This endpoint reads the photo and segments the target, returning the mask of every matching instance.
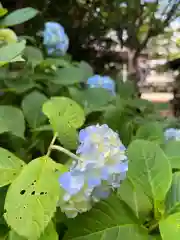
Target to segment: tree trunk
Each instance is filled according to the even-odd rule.
[[[175,80],[173,94],[174,94],[174,98],[171,103],[172,103],[173,112],[175,117],[180,117],[180,73],[176,78]]]
[[[129,51],[128,54],[128,65],[129,79],[132,81],[134,81],[137,93],[137,94],[140,98],[141,95],[138,84],[140,80],[140,74],[139,76],[138,66],[137,57],[135,57],[135,52],[131,51]]]

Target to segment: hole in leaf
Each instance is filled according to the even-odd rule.
[[[45,196],[47,193],[48,192],[45,192]]]
[[[5,210],[4,208],[4,215],[7,211],[6,208]]]
[[[21,219],[22,219],[22,217],[18,218]]]
[[[8,156],[8,159],[12,158],[10,157],[12,156]]]
[[[44,192],[40,192],[40,195],[44,195]]]
[[[26,191],[25,190],[21,190],[20,194],[23,195]]]
[[[34,190],[31,194],[31,195],[35,195],[35,191]]]

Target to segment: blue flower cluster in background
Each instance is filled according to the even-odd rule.
[[[64,29],[59,23],[53,22],[46,22],[45,24],[45,28],[43,32],[43,43],[45,46],[47,50],[48,55],[61,56],[65,55],[68,49],[69,45],[69,39]]]
[[[63,198],[60,202],[61,211],[64,212],[70,218],[76,217],[80,213],[88,211],[92,207],[93,203],[108,197],[112,190],[119,187],[122,180],[126,177],[126,173],[128,169],[128,164],[127,157],[125,154],[126,148],[122,143],[120,139],[118,134],[111,129],[106,125],[98,125],[88,127],[80,131],[79,136],[80,145],[79,146],[76,153],[77,153],[80,159],[77,163],[73,163],[69,171],[60,176],[59,181],[61,186],[64,190],[64,194]]]
[[[115,94],[115,84],[114,80],[112,80],[109,76],[105,76],[95,75],[91,77],[90,77],[87,82],[88,86],[91,88],[103,88],[109,90],[114,96]]]
[[[173,128],[170,128],[166,129],[164,134],[167,141],[168,140],[180,140],[180,129]]]

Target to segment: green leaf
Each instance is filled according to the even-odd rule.
[[[6,8],[2,8],[0,5],[0,17],[2,17],[8,13],[8,10]]]
[[[32,130],[32,131],[37,132],[48,131],[52,131],[52,128],[50,124],[46,124],[48,125],[43,125],[37,128],[33,129]]]
[[[84,72],[84,80],[86,80],[90,77],[93,76],[94,72],[92,67],[86,62],[85,61],[81,61],[79,65],[79,66]]]
[[[19,55],[21,54],[25,47],[26,42],[23,39],[23,41],[15,43],[10,43],[7,45],[0,48],[0,65],[2,62],[2,64],[6,62],[10,62]]]
[[[130,224],[128,225],[119,226],[109,227],[105,228],[107,229],[98,230],[94,229],[94,231],[87,233],[87,232],[81,235],[83,236],[71,237],[66,238],[64,239],[73,240],[101,240],[99,239],[108,240],[112,239],[115,240],[129,239],[138,240],[146,240],[148,239],[148,235],[145,229],[137,225]]]
[[[8,79],[8,74],[4,81],[6,85],[11,91],[16,93],[19,94],[23,94],[25,92],[30,90],[31,89],[35,88],[37,86],[36,84],[31,77],[25,74],[25,75],[20,74],[22,75],[21,76],[11,77],[10,75]]]
[[[29,62],[34,66],[35,66],[42,62],[43,60],[43,55],[40,49],[36,48],[37,47],[27,46],[24,51],[24,54],[23,54],[26,59],[27,57],[28,62]]]
[[[152,141],[154,141],[158,143],[163,143],[164,139],[164,133],[163,129],[162,124],[161,124],[157,122],[152,122],[150,123],[145,123],[144,125],[140,126],[136,133],[135,139],[136,138],[137,139],[142,139]]]
[[[110,92],[109,93],[106,89],[100,88],[91,88],[84,91],[83,92],[83,98],[85,109],[88,114],[92,112],[102,110],[106,110],[104,109],[106,108],[108,103],[112,100],[112,96]],[[106,107],[104,108],[102,107]]]
[[[0,187],[10,184],[17,176],[21,171],[25,164],[23,161],[7,150],[2,148],[0,148]]]
[[[129,163],[129,168],[128,175],[134,184],[139,184],[147,195],[152,198],[156,201],[163,201],[167,192],[170,188],[172,177],[171,167],[169,162],[167,158],[164,153],[158,145],[152,142],[143,140],[135,140],[129,145],[127,152]]]
[[[178,141],[173,140],[166,142],[164,145],[163,149],[171,164],[171,167],[175,169],[180,169],[180,142]]]
[[[84,82],[84,71],[80,68],[72,66],[70,67],[62,68],[57,70],[56,72],[56,76],[49,81],[53,81],[51,82],[62,85],[71,85],[77,83]]]
[[[45,95],[37,91],[34,91],[29,94],[25,96],[22,102],[22,106],[23,112],[28,123],[31,128],[34,128],[38,127],[46,121],[46,117],[42,112],[42,107],[43,105],[48,99]]]
[[[112,195],[108,200],[101,202],[97,204],[88,212],[80,215],[67,223],[68,229],[66,234],[64,240],[84,240],[88,239],[89,240],[102,239],[106,240],[113,239],[113,240],[128,239],[147,240],[147,232],[143,228],[136,226],[137,220],[128,207],[116,196]]]
[[[55,229],[53,222],[51,221],[46,228],[44,232],[45,233],[42,233],[40,238],[37,240],[58,240],[58,235]],[[9,233],[8,240],[27,240],[27,239],[17,234],[15,231],[11,230]]]
[[[117,81],[117,91],[119,94],[121,98],[128,99],[135,95],[136,91],[134,82],[132,81],[122,82],[122,80],[118,80],[120,81]]]
[[[38,10],[35,9],[30,7],[26,7],[28,8],[24,8],[16,10],[9,14],[1,21],[0,20],[0,25],[4,27],[11,26],[12,26],[23,23],[31,19],[37,15],[38,14]]]
[[[48,117],[54,131],[55,132],[57,132],[59,137],[62,144],[69,148],[76,148],[77,144],[77,136],[76,129],[80,128],[83,124],[85,120],[84,112],[83,110],[77,103],[70,99],[65,97],[54,97],[44,103],[43,107],[43,111],[46,116]]]
[[[101,88],[90,88],[83,91],[80,91],[74,88],[70,88],[69,90],[72,97],[74,99],[83,106],[84,106],[86,114],[88,114],[97,111],[105,110],[107,106],[108,103],[112,100],[112,96],[110,92],[108,90]]]
[[[46,228],[44,232],[41,236],[39,240],[58,240],[59,238],[57,233],[53,222],[51,221],[47,227]]]
[[[24,168],[19,175],[13,182],[9,188],[6,196],[5,205],[5,212],[4,216],[7,223],[10,227],[20,235],[33,240],[39,238],[41,234],[47,226],[53,216],[55,212],[60,193],[60,187],[58,183],[58,179],[56,173],[56,164],[49,158],[45,156],[34,160],[24,167]]]
[[[173,213],[177,211],[180,211],[180,172],[177,172],[173,174],[172,182],[171,187],[168,192],[167,194],[165,203],[166,211],[168,214],[171,213]]]
[[[8,239],[6,240],[27,240],[27,239],[17,234],[15,231],[11,230],[10,231],[8,237]]]
[[[127,179],[123,181],[123,182],[118,190],[118,195],[132,210],[136,216],[137,218],[142,219],[143,223],[144,221],[151,211],[152,209],[152,204],[150,200],[145,194],[140,186],[136,184],[136,186],[132,184],[128,178]]]
[[[24,117],[22,112],[20,109],[10,106],[5,106],[1,105],[0,108],[0,134],[5,132],[9,132],[14,135],[19,137],[24,138],[25,124]]]
[[[59,58],[47,58],[42,61],[40,65],[42,68],[49,67],[49,66],[62,67],[70,67],[72,66],[70,62],[64,58],[63,57],[61,58],[57,57]]]
[[[176,213],[167,217],[166,219],[163,219],[159,222],[160,232],[163,240],[179,240],[180,232],[180,212],[179,212],[177,213]]]

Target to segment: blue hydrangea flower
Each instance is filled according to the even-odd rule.
[[[65,55],[68,49],[69,45],[69,39],[64,29],[59,23],[53,22],[49,22],[45,23],[45,28],[43,32],[43,43],[45,46],[47,50],[48,55],[62,56]]]
[[[103,88],[109,90],[114,96],[115,94],[115,84],[114,80],[112,80],[109,76],[105,76],[95,75],[91,77],[90,77],[87,82],[88,86],[91,88]]]
[[[166,129],[164,133],[166,140],[180,140],[180,129],[173,128],[169,128],[167,129]]]
[[[86,212],[92,207],[93,203],[108,197],[112,190],[119,187],[122,180],[126,177],[126,173],[128,169],[127,157],[125,154],[126,148],[122,143],[117,133],[115,132],[106,125],[98,125],[88,127],[83,129],[79,132],[79,140],[80,144],[76,152],[81,160],[76,165],[72,164],[72,166],[69,171],[60,176],[59,181],[61,186],[64,190],[64,195],[60,202],[60,206],[62,211],[69,217],[75,217],[79,213]]]

